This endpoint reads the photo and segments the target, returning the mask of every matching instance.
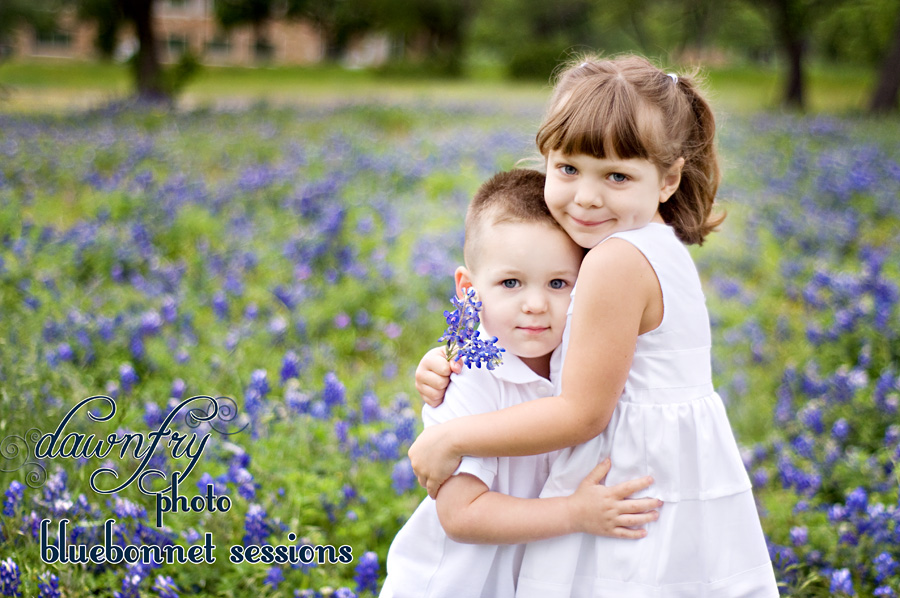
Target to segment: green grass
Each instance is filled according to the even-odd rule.
[[[436,100],[476,101],[488,97],[516,103],[542,104],[549,92],[549,82],[513,82],[501,79],[497,70],[479,70],[470,77],[458,79],[383,75],[370,70],[349,70],[334,66],[310,67],[206,67],[189,83],[181,101],[185,106],[236,103],[266,102],[291,104],[354,99],[398,101]],[[121,64],[29,59],[0,64],[0,87],[5,88],[5,100],[0,100],[0,110],[29,112],[87,107],[126,95],[131,87],[129,68]],[[782,74],[776,67],[736,66],[725,68],[713,68],[706,71],[712,99],[718,110],[742,114],[778,108]],[[809,109],[814,112],[845,113],[863,111],[874,81],[871,69],[813,65],[808,70]]]

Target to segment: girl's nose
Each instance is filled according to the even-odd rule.
[[[591,185],[582,184],[579,187],[574,198],[574,203],[580,207],[584,208],[601,207],[603,202],[599,189]]]

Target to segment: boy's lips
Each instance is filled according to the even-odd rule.
[[[545,326],[519,326],[518,329],[530,334],[539,334],[546,331],[550,329],[549,327]]]

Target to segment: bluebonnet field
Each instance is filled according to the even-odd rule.
[[[0,596],[371,596],[381,582],[390,539],[424,494],[415,482],[404,453],[420,426],[411,375],[420,355],[440,337],[462,240],[462,213],[478,182],[530,153],[541,106],[337,104],[302,108],[256,107],[169,113],[114,107],[66,116],[0,116],[0,434],[6,473],[0,473],[4,501],[0,524]],[[900,201],[900,124],[817,118],[758,116],[725,118],[720,139],[727,172],[721,195],[729,216],[723,231],[696,252],[713,318],[715,372],[753,478],[784,593],[795,596],[894,596],[900,589],[900,512],[898,498],[900,341],[898,335]],[[155,503],[132,485],[113,495],[98,494],[88,484],[92,472],[106,466],[126,477],[138,467],[134,458],[48,459],[30,465],[13,447],[28,444],[27,430],[52,431],[75,402],[98,393],[116,398],[117,411],[108,423],[92,422],[81,412],[66,429],[99,434],[155,431],[173,406],[192,395],[232,396],[238,409],[226,435],[211,431],[210,443],[182,488],[183,495],[203,494],[208,484],[233,501],[229,512],[170,513],[157,528]],[[69,542],[98,544],[106,518],[116,519],[116,544],[195,545],[210,531],[218,547],[216,563],[200,565],[46,565],[40,560],[40,521],[70,519]],[[229,545],[353,546],[353,562],[272,565],[228,562]],[[166,472],[184,469],[185,461],[158,449],[152,465]],[[177,417],[172,426],[189,433],[188,422]]]

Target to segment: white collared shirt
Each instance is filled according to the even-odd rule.
[[[434,500],[426,497],[394,539],[387,558],[388,576],[380,598],[512,598],[525,545],[479,545],[458,543],[448,538],[440,524]],[[437,408],[423,406],[422,415],[426,427],[458,417],[490,412],[556,393],[553,383],[535,373],[516,356],[504,352],[502,364],[493,370],[473,368],[452,376],[443,403]],[[533,456],[489,458],[465,457],[454,475],[465,473],[476,476],[492,490],[521,498],[537,498],[548,476],[551,454]],[[559,380],[560,352],[557,348],[551,359],[551,380]]]

